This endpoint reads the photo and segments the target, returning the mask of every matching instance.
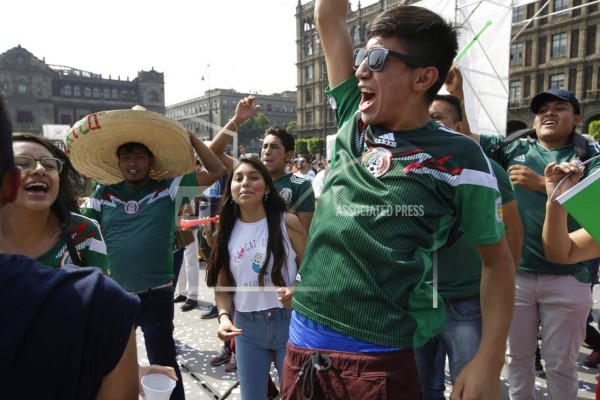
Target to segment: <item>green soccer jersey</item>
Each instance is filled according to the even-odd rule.
[[[73,244],[78,254],[82,264],[81,266],[92,267],[97,267],[107,272],[109,265],[106,246],[97,222],[84,216],[78,214],[72,213],[72,218],[74,222],[71,229],[68,232],[72,239]],[[41,264],[55,268],[59,268],[65,264],[75,264],[65,241],[62,239],[56,243],[54,247],[37,259]]]
[[[496,180],[480,147],[472,140],[447,129],[432,121],[422,128],[411,131],[394,132],[378,127],[364,126],[356,110],[361,97],[355,76],[329,92],[337,104],[339,131],[331,171],[319,201],[303,261],[299,271],[293,305],[297,312],[336,331],[373,344],[396,348],[419,347],[442,330],[445,323],[445,311],[443,307],[434,308],[434,291],[424,280],[432,264],[431,253],[445,242],[450,229],[457,217],[461,222],[461,228],[475,244],[494,244],[500,240],[504,231],[499,211],[501,203]]]
[[[315,210],[315,198],[311,182],[303,178],[297,176],[291,173],[288,173],[281,177],[274,182],[278,190],[280,195],[285,200],[289,212],[311,212]]]
[[[440,248],[437,253],[437,258],[433,258],[437,263],[437,269],[437,285],[439,294],[442,298],[447,299],[465,298],[477,295],[480,291],[480,286],[482,262],[477,246],[465,235],[460,235],[454,244]],[[497,180],[502,199],[502,204],[504,205],[514,200],[514,194],[508,174],[499,164],[491,160],[492,167]],[[432,283],[432,274],[426,281]]]
[[[514,190],[517,204],[524,228],[524,240],[518,270],[524,272],[550,274],[574,274],[586,270],[583,263],[568,265],[553,263],[545,258],[542,241],[542,233],[546,210],[547,195],[545,190],[533,191],[515,185]],[[521,139],[510,144],[504,148],[503,156],[500,163],[506,170],[512,165],[524,165],[530,168],[536,173],[543,176],[546,165],[552,162],[560,163],[573,160],[576,156],[576,152],[571,144],[552,150],[547,150],[535,140]],[[504,137],[497,135],[481,135],[480,140],[481,145],[485,152],[491,155],[492,148],[501,142]],[[600,161],[596,160],[591,162],[585,169],[585,177],[600,166]],[[580,227],[570,216],[567,223],[570,232]],[[598,146],[589,144],[590,156],[598,154]]]
[[[145,187],[138,189],[131,189],[123,182],[112,185],[102,186],[95,190],[85,204],[82,212],[99,222],[106,241],[110,266],[110,276],[126,290],[132,292],[141,291],[158,286],[174,279],[172,250],[175,222],[178,210],[184,202],[180,187],[197,187],[195,172],[181,177],[157,181],[152,179]]]

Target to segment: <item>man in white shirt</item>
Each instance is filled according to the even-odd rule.
[[[315,178],[316,175],[314,170],[312,169],[312,165],[308,160],[306,157],[303,156],[298,158],[298,166],[299,170],[295,174],[295,175],[303,178],[312,182]]]

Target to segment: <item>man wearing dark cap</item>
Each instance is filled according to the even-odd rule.
[[[503,149],[500,164],[508,171],[515,190],[515,196],[524,228],[524,241],[516,279],[515,310],[508,341],[508,367],[509,393],[512,400],[535,398],[535,374],[534,363],[539,323],[542,327],[542,357],[545,361],[548,392],[552,399],[577,399],[578,381],[576,360],[586,332],[586,322],[592,302],[589,273],[583,263],[567,265],[549,262],[545,257],[541,241],[547,201],[543,175],[544,167],[553,161],[559,163],[576,159],[578,154],[574,146],[575,127],[582,121],[581,106],[573,93],[563,89],[550,89],[535,96],[532,100],[530,107],[534,115],[535,138],[516,140]],[[479,142],[486,153],[491,156],[492,149],[502,141],[503,135],[471,135]],[[592,157],[600,152],[597,145],[585,143],[587,153]],[[599,161],[588,164],[584,175],[589,174],[600,166]],[[569,217],[569,231],[579,228],[576,222]]]

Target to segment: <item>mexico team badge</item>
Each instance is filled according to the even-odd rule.
[[[392,153],[388,149],[380,147],[371,147],[361,158],[361,163],[374,177],[379,178],[385,175],[389,170],[391,166]]]
[[[136,213],[139,209],[139,205],[137,201],[132,201],[134,200],[130,201],[129,201],[125,204],[124,209],[126,213],[131,215]]]

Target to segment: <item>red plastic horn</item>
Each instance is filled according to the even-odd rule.
[[[181,218],[179,223],[179,227],[183,230],[185,230],[202,224],[208,222],[216,222],[219,218],[219,216],[213,216],[215,217],[210,217],[195,219],[185,219]]]

